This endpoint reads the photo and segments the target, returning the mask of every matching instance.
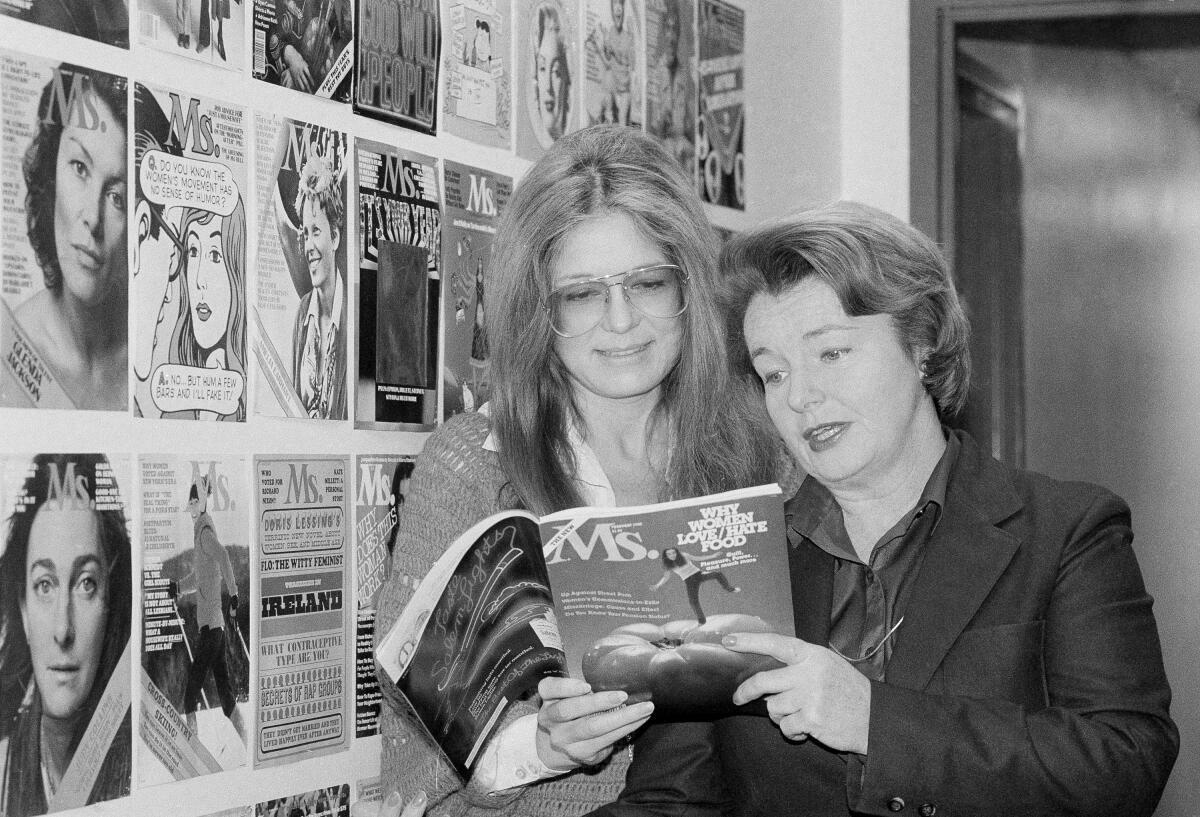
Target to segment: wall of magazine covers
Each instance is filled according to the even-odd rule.
[[[694,65],[688,76],[707,87],[712,137],[671,129],[697,120],[698,97],[664,103],[674,82],[648,49],[659,40],[697,50],[698,26],[665,40],[661,0],[627,0],[626,35],[615,30],[609,0],[441,0],[435,98],[428,100],[429,64],[363,66],[374,88],[354,113],[339,72],[339,18],[323,4],[325,30],[302,24],[272,41],[270,25],[309,5],[248,0],[114,0],[59,5],[89,12],[88,19],[23,21],[32,0],[0,0],[0,338],[5,368],[0,390],[0,494],[5,537],[35,550],[50,540],[33,526],[43,501],[109,522],[67,531],[95,544],[96,562],[126,576],[108,589],[131,600],[123,612],[76,604],[71,642],[85,643],[84,631],[129,633],[82,658],[56,659],[52,614],[24,627],[41,688],[0,653],[0,771],[9,815],[78,808],[81,814],[157,815],[270,814],[301,803],[316,813],[374,813],[379,745],[358,668],[369,660],[362,647],[406,470],[441,417],[486,401],[487,379],[478,305],[495,212],[531,161],[559,133],[602,118],[655,128],[693,172],[714,223],[728,229],[857,187],[894,212],[906,210],[904,126],[889,119],[904,89],[904,4],[870,1],[886,24],[882,65],[853,81],[840,77],[849,54],[881,46],[842,31],[859,9],[798,10],[789,0],[722,5],[707,74]],[[87,712],[79,748],[38,764],[37,718],[58,708]],[[46,240],[28,238],[26,162],[34,180],[54,177],[43,218]],[[203,590],[226,567],[210,546],[215,533],[240,598],[235,612]],[[227,702],[211,674],[189,685],[190,669],[223,654],[234,699]],[[49,599],[59,580],[86,596],[87,567],[37,580]],[[384,51],[396,42],[386,14],[374,23],[369,45]],[[813,104],[780,104],[778,78],[787,75]],[[872,87],[884,98],[843,109],[837,96]],[[0,607],[16,616],[21,591],[0,583]],[[65,762],[66,771],[47,794],[41,767]],[[188,510],[193,489],[206,506],[197,526]],[[324,47],[321,70],[294,61]],[[411,91],[406,110],[395,110],[398,82]],[[41,456],[37,452],[95,452],[104,457]],[[795,53],[798,32],[812,32],[803,56]],[[730,149],[737,139],[751,148],[749,162]],[[124,14],[131,47],[116,46]],[[53,29],[81,25],[86,37]]]

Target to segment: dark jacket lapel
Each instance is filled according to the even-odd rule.
[[[789,530],[788,548],[795,632],[800,639],[823,646],[828,644],[834,561],[833,557],[818,547],[801,543],[801,536]]]
[[[888,683],[913,689],[924,689],[944,657],[988,595],[1019,546],[1020,540],[997,525],[1019,511],[1023,504],[1007,480],[1004,468],[979,448],[969,436],[959,433],[961,448],[950,475],[945,507],[935,532],[926,545],[927,552],[910,594],[904,621],[886,671]]]

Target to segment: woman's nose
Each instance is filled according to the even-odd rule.
[[[789,382],[788,403],[792,411],[801,412],[808,410],[822,402],[825,398],[824,389],[816,378],[800,375],[800,373],[794,373]]]
[[[604,320],[606,328],[618,333],[627,331],[637,325],[639,314],[630,302],[622,283],[609,284]]]
[[[55,612],[54,635],[56,643],[63,649],[69,648],[73,642],[75,633],[74,626],[74,615],[72,594],[68,591],[60,593],[55,605]]]

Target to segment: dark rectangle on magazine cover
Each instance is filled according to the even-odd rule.
[[[356,24],[356,49],[353,103],[355,112],[433,134],[436,128],[440,46],[440,3],[430,3],[426,0],[358,0]]]
[[[480,737],[503,704],[529,696],[543,677],[564,675],[563,651],[545,645],[529,622],[554,610],[537,524],[526,518],[506,518],[484,533],[472,553],[459,564],[435,608],[398,687],[406,695],[459,774],[465,779]]]
[[[410,391],[432,389],[437,369],[431,371],[430,356],[436,354],[436,339],[429,337],[430,315],[430,282],[428,276],[428,251],[423,248],[381,240],[378,245],[378,271],[376,280],[375,327],[375,347],[376,419],[381,421],[421,423],[425,396]]]

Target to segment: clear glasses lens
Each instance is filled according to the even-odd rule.
[[[557,333],[568,338],[584,334],[602,321],[609,302],[610,287],[619,285],[631,306],[644,315],[657,318],[671,318],[679,316],[687,307],[686,279],[679,267],[672,265],[661,265],[629,271],[623,279],[616,275],[566,286],[553,291],[549,297],[548,306],[552,326]]]

